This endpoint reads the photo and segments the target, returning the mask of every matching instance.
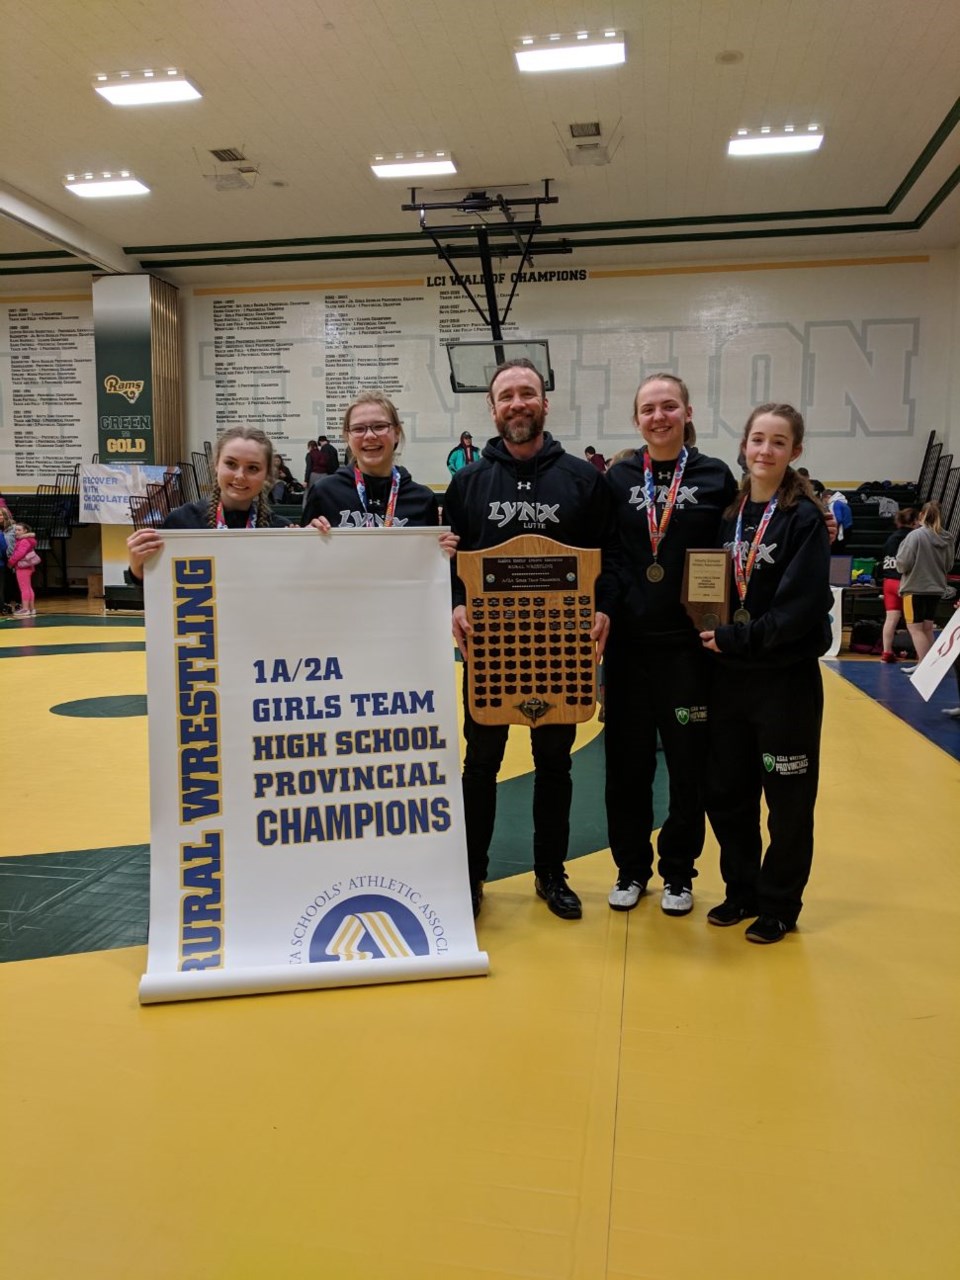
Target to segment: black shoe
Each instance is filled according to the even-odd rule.
[[[725,900],[711,909],[707,915],[707,922],[718,927],[727,927],[735,925],[745,919],[756,915],[756,911],[745,908],[729,900]]]
[[[484,887],[484,882],[479,881],[471,884],[471,895],[473,915],[474,919],[478,917],[480,913],[482,903]]]
[[[550,911],[559,917],[565,919],[580,919],[582,915],[582,904],[577,894],[567,885],[565,872],[547,872],[537,876],[535,880],[536,895],[545,900]]]
[[[760,944],[770,944],[778,942],[789,932],[794,929],[795,925],[786,923],[775,917],[765,915],[760,917],[746,929],[745,934],[746,939],[752,942]]]

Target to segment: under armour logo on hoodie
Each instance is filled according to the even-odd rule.
[[[518,480],[516,486],[518,491],[523,490],[531,490],[532,486],[532,482],[523,482]]]
[[[488,519],[495,522],[501,529],[514,520],[526,526],[542,527],[548,522],[559,523],[558,510],[560,504],[551,504],[524,502],[496,502],[491,502]]]

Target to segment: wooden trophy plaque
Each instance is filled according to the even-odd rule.
[[[684,568],[681,601],[698,632],[715,630],[730,621],[731,589],[730,558],[728,552],[721,548],[687,549]]]
[[[457,553],[457,573],[466,587],[468,616],[472,626],[468,652],[468,706],[475,721],[482,724],[520,724],[531,727],[587,721],[595,714],[597,695],[596,650],[590,636],[595,614],[594,589],[601,565],[600,550],[574,548],[538,535],[523,535],[488,550]]]

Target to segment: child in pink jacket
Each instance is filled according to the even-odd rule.
[[[9,567],[15,571],[21,595],[21,608],[14,616],[21,617],[36,617],[35,598],[32,582],[35,569],[40,565],[41,561],[36,549],[36,535],[28,524],[19,521],[15,526],[16,542],[9,558]]]

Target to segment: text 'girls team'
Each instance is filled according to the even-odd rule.
[[[465,431],[450,457],[452,478],[442,513],[451,529],[438,535],[445,554],[496,546],[519,533],[536,533],[603,554],[593,631],[605,686],[605,800],[609,843],[618,874],[608,901],[614,911],[631,911],[645,893],[654,868],[654,779],[660,742],[669,780],[668,812],[656,840],[662,911],[671,917],[689,914],[708,816],[718,840],[726,898],[706,915],[716,927],[747,922],[747,940],[775,943],[795,928],[812,864],[823,695],[818,659],[828,648],[830,525],[808,482],[792,466],[802,451],[804,420],[789,404],[762,404],[749,416],[740,445],[746,474],[739,488],[728,466],[696,449],[689,392],[675,374],[655,374],[640,383],[632,413],[642,443],[603,468],[570,455],[544,427],[549,409],[542,376],[528,360],[500,364],[490,382],[487,401],[495,435],[480,449]],[[356,397],[343,418],[348,464],[311,473],[301,523],[333,538],[338,530],[441,526],[439,499],[396,461],[405,437],[396,407],[373,390]],[[171,511],[162,528],[221,530],[284,526],[266,499],[276,478],[272,443],[257,429],[234,426],[217,440],[211,496]],[[534,761],[533,846],[536,891],[555,916],[577,920],[583,907],[565,872],[571,797],[572,725],[531,728]],[[475,915],[481,908],[507,726],[475,726],[467,713],[463,780],[469,877]],[[681,601],[686,551],[709,546],[728,550],[732,620],[699,634]],[[128,538],[131,574],[138,580],[162,544],[162,529],[145,528]],[[453,633],[466,664],[470,662],[470,609],[453,560]],[[902,573],[914,573],[939,553],[934,530],[926,542],[903,540],[896,553]],[[769,841],[764,855],[760,798],[767,800]],[[910,610],[926,631],[920,601]]]

